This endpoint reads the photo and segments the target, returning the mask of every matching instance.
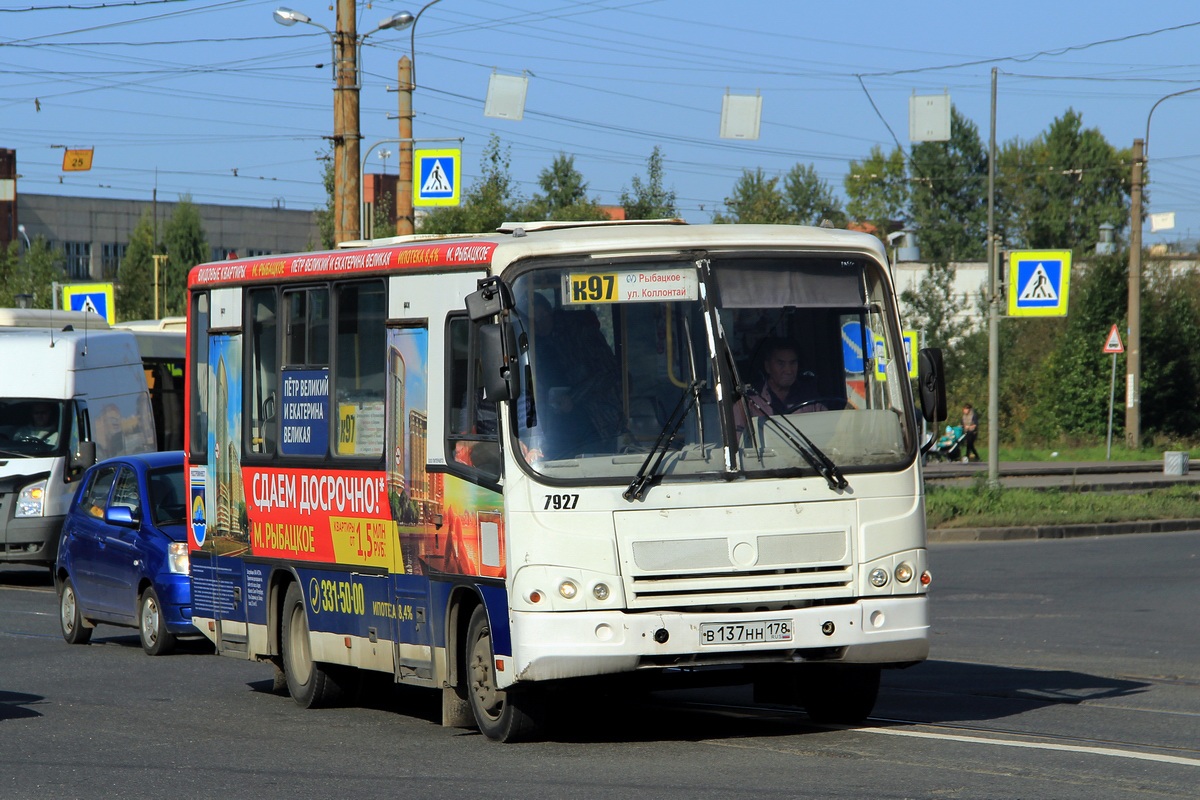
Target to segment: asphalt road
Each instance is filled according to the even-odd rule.
[[[99,627],[90,646],[68,646],[58,634],[55,597],[41,574],[0,566],[0,798],[416,797],[421,798],[930,798],[1195,798],[1200,770],[1200,532],[1172,534],[932,546],[934,638],[932,660],[907,670],[887,673],[874,718],[861,728],[817,726],[795,711],[754,705],[745,689],[667,692],[622,697],[582,691],[563,712],[563,721],[549,742],[499,746],[470,731],[440,728],[436,695],[380,685],[363,706],[306,712],[271,691],[271,667],[216,657],[200,642],[173,656],[153,659],[142,654],[135,632]]]

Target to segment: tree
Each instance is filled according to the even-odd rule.
[[[587,197],[588,186],[581,173],[575,168],[574,157],[560,152],[554,159],[550,167],[543,169],[539,175],[538,182],[544,194],[535,194],[527,208],[527,215],[532,219],[571,220],[598,220],[609,218],[597,201]]]
[[[322,182],[326,195],[326,203],[324,207],[316,209],[314,213],[320,240],[319,245],[320,249],[332,249],[335,245],[335,232],[334,221],[335,205],[334,162],[331,154],[327,152],[320,156],[322,160]]]
[[[958,314],[970,301],[966,294],[954,294],[956,271],[954,267],[945,263],[933,263],[921,279],[916,289],[906,289],[900,295],[905,307],[910,326],[925,332],[925,346],[947,348],[959,340],[971,328],[971,323]]]
[[[626,219],[634,220],[674,218],[680,216],[676,204],[676,192],[663,188],[663,158],[661,149],[656,144],[647,160],[647,178],[644,183],[637,174],[631,178],[632,192],[622,190],[620,202],[625,211]]]
[[[1106,222],[1122,231],[1128,221],[1131,153],[1127,150],[1118,150],[1108,143],[1098,129],[1083,129],[1081,115],[1069,109],[1063,116],[1054,120],[1048,130],[1026,144],[1016,141],[1006,144],[999,160],[998,179],[1010,244],[1034,248],[1061,248],[1090,253],[1099,237],[1099,226]]]
[[[514,192],[512,179],[510,175],[510,148],[502,145],[499,137],[493,134],[483,152],[481,160],[482,175],[464,192],[461,206],[439,208],[426,215],[420,224],[420,233],[476,233],[494,230],[507,220],[512,219],[512,211],[524,208],[524,203]]]
[[[156,251],[154,239],[154,225],[149,209],[142,216],[131,234],[128,247],[120,265],[115,295],[117,315],[120,320],[147,319],[154,317],[153,300],[154,265],[152,256]]]
[[[862,162],[852,160],[844,184],[848,200],[846,211],[850,219],[873,224],[881,238],[903,224],[908,203],[905,157],[899,146],[888,155],[877,145],[872,147],[869,157]]]
[[[985,258],[987,230],[987,153],[979,137],[977,127],[951,107],[951,137],[949,141],[920,143],[913,147],[911,157],[910,219],[919,236],[922,257],[927,261],[940,262],[979,260]]]
[[[13,307],[18,305],[17,300],[18,295],[29,295],[32,299],[29,307],[47,309],[52,308],[54,304],[53,284],[64,277],[62,252],[51,248],[44,238],[39,236],[33,240],[29,249],[22,254],[19,241],[10,242],[6,248],[0,248],[0,307]]]
[[[819,225],[823,220],[828,220],[836,227],[845,227],[846,216],[839,200],[828,183],[819,177],[815,168],[812,164],[807,165],[795,164],[784,177],[783,196],[793,223],[808,225]]]
[[[766,177],[762,168],[757,168],[753,171],[744,170],[735,183],[731,195],[723,200],[728,214],[715,213],[713,219],[714,223],[740,223],[785,224],[790,221],[788,209],[783,194],[779,188],[779,177]]]
[[[209,249],[198,210],[191,200],[190,195],[182,195],[165,227],[164,241],[168,257],[165,272],[159,275],[158,293],[161,298],[160,310],[163,316],[185,314],[186,276],[192,267],[209,259]]]

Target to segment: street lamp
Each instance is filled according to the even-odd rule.
[[[386,18],[375,28],[360,36],[356,33],[356,0],[336,0],[336,30],[332,31],[300,12],[284,7],[274,10],[273,17],[277,23],[290,27],[298,22],[321,28],[329,35],[332,43],[335,88],[334,105],[334,243],[361,238],[359,207],[362,195],[359,167],[360,131],[358,66],[362,42],[373,33],[386,29],[403,29],[415,20],[411,15],[404,11]]]
[[[31,244],[24,224],[18,224],[17,229],[18,231],[24,239],[26,244],[26,251],[28,252],[31,248]]]
[[[411,235],[415,231],[412,187],[413,179],[413,114],[412,97],[415,86],[415,35],[416,25],[423,13],[441,0],[430,0],[411,19],[409,56],[401,56],[399,64],[399,139],[396,235]]]
[[[1148,114],[1144,139],[1134,139],[1131,185],[1131,204],[1128,303],[1128,346],[1126,354],[1127,372],[1126,399],[1126,445],[1132,449],[1139,449],[1141,436],[1140,419],[1140,377],[1141,369],[1140,346],[1140,292],[1142,256],[1143,192],[1145,180],[1145,166],[1148,160],[1148,147],[1151,119],[1156,108],[1167,99],[1200,91],[1200,86],[1164,95],[1153,104]]]

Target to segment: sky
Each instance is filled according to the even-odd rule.
[[[796,164],[812,165],[840,196],[851,160],[863,160],[874,146],[909,149],[909,97],[946,93],[986,143],[991,122],[991,71],[997,68],[996,141],[1031,140],[1070,108],[1114,145],[1125,149],[1149,130],[1149,212],[1176,212],[1174,230],[1143,233],[1147,244],[1200,238],[1200,92],[1158,100],[1200,85],[1200,6],[1177,0],[1142,5],[1104,0],[847,2],[666,0],[437,0],[408,31],[375,30],[361,42],[361,127],[364,149],[397,136],[397,62],[411,52],[415,63],[414,134],[419,147],[447,147],[446,139],[462,139],[463,186],[478,180],[482,151],[494,133],[508,151],[518,194],[538,193],[537,177],[560,152],[571,156],[598,202],[616,205],[636,174],[645,181],[647,158],[657,144],[664,155],[665,182],[689,223],[710,222],[745,169],[781,176]],[[174,200],[186,194],[198,202],[310,210],[324,205],[320,160],[334,125],[330,34],[315,25],[280,26],[271,17],[278,0],[0,0],[0,147],[17,150],[18,192],[85,197]],[[720,139],[721,100],[726,94],[763,97],[758,140]],[[521,121],[483,116],[491,74],[528,77],[527,101]],[[388,2],[358,4],[360,35],[396,13],[422,11],[423,3]],[[337,26],[331,1],[281,0],[330,30]],[[93,168],[86,172],[62,172],[63,147],[94,148]],[[397,172],[395,142],[371,150],[367,170]]]

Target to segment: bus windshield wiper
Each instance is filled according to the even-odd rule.
[[[770,424],[781,437],[786,441],[825,479],[832,490],[839,491],[846,489],[850,485],[840,469],[787,415],[777,416],[770,413],[770,409],[762,406],[753,387],[746,386],[743,390],[750,404],[761,410],[766,424]]]
[[[694,380],[685,387],[673,411],[664,424],[656,441],[640,467],[637,474],[622,495],[629,502],[642,499],[645,495],[651,482],[655,477],[669,446],[692,407],[698,400],[703,383],[698,380]]]

